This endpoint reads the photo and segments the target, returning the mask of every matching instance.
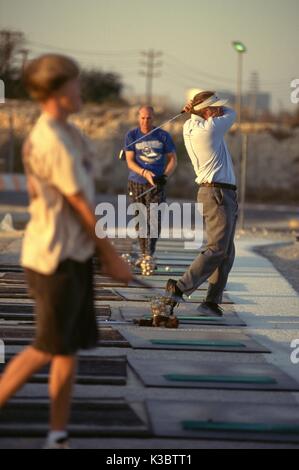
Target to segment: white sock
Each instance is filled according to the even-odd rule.
[[[48,442],[51,444],[56,443],[60,440],[63,440],[68,438],[68,434],[67,431],[63,430],[65,431],[50,431],[48,434]]]

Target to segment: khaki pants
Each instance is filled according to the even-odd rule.
[[[236,191],[231,190],[206,187],[202,187],[199,191],[198,196],[198,202],[203,204],[203,212],[207,236],[207,244],[177,284],[180,290],[187,295],[191,295],[200,285],[209,279],[209,286],[206,300],[212,302],[220,304],[222,301],[223,293],[227,283],[228,277],[233,265],[235,257],[235,250],[234,239],[238,214],[238,204]]]

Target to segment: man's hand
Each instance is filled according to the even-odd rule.
[[[155,176],[153,179],[155,184],[159,186],[165,186],[167,183],[167,176],[165,175],[161,175],[163,176]]]
[[[114,249],[110,249],[106,254],[101,251],[99,255],[102,266],[103,273],[106,274],[113,279],[117,281],[124,282],[122,283],[129,284],[133,279],[133,275],[129,266],[117,253]]]
[[[154,181],[155,175],[154,173],[148,170],[145,170],[143,173],[143,177],[153,186],[155,186],[156,185]]]
[[[193,108],[193,100],[190,100],[185,106],[183,109],[184,112],[186,113],[190,113]]]

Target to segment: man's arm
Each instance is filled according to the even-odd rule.
[[[96,219],[91,207],[82,192],[79,192],[70,196],[64,196],[76,213],[90,238],[95,242],[96,252],[102,262],[105,273],[114,279],[122,282],[129,283],[132,279],[132,274],[128,266],[117,253],[114,247],[107,238],[100,239],[96,235],[95,231]]]
[[[153,178],[155,175],[153,172],[146,170],[142,168],[136,163],[135,158],[135,152],[133,151],[126,151],[126,157],[128,168],[132,171],[136,173],[144,178],[153,186],[155,185]]]
[[[175,152],[171,152],[171,153],[166,154],[167,161],[165,169],[164,174],[169,177],[170,176],[173,174],[177,166],[177,156]]]
[[[212,119],[212,125],[215,132],[223,136],[232,126],[236,119],[236,113],[233,109],[225,107],[223,109],[224,112],[222,116],[216,117]]]

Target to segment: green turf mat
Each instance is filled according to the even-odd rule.
[[[244,348],[246,347],[243,343],[237,342],[227,341],[199,340],[164,340],[154,339],[149,341],[155,345],[171,345],[176,346],[174,345],[183,346],[197,346],[218,347]]]
[[[217,317],[199,316],[177,316],[178,320],[181,321],[204,321],[209,322],[214,321],[216,322],[223,321],[223,317]],[[144,317],[147,319],[148,319],[152,318],[151,314]]]
[[[203,430],[212,431],[225,431],[229,432],[232,431],[245,432],[264,433],[295,434],[299,434],[299,425],[270,424],[262,423],[248,423],[226,422],[218,422],[196,421],[183,421],[181,424],[184,430],[203,431]]]
[[[203,382],[226,383],[233,383],[256,384],[276,384],[277,382],[274,378],[267,376],[261,376],[245,375],[241,376],[225,375],[199,375],[177,374],[168,374],[164,375],[165,379],[170,381],[191,382]]]

